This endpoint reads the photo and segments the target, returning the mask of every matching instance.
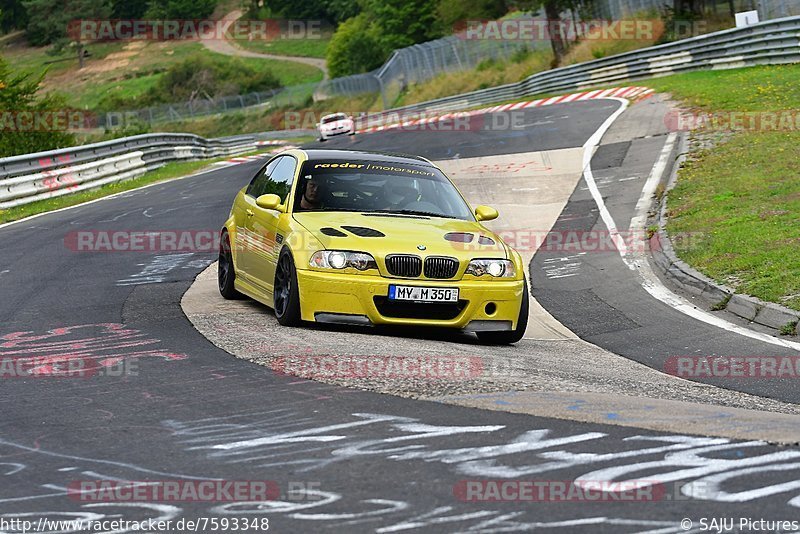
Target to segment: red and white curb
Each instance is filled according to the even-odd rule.
[[[442,121],[454,118],[517,110],[534,107],[540,107],[563,103],[605,98],[624,98],[632,101],[639,100],[652,96],[655,90],[644,87],[633,86],[575,93],[530,101],[526,101],[494,106],[471,111],[451,112],[431,117],[402,121],[399,114],[392,115],[387,113],[388,118],[397,120],[391,124],[365,128],[357,130],[357,133],[368,133]],[[418,113],[409,113],[409,115],[417,115]]]
[[[259,154],[233,157],[227,160],[217,162],[212,165],[219,166],[228,166],[242,164],[264,159],[275,154],[286,150],[298,148],[297,146],[291,145],[281,144],[279,148]]]
[[[282,140],[261,140],[263,141],[258,141],[254,144],[257,146],[279,146],[288,145],[288,141]]]

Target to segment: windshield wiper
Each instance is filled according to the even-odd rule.
[[[374,210],[373,213],[386,213],[408,215],[430,216],[435,217],[445,218],[452,219],[458,219],[458,217],[446,215],[444,214],[424,211],[414,210],[402,209],[400,210]]]
[[[321,211],[338,212],[362,212],[365,210],[359,209],[348,208],[328,207],[323,207],[323,208],[303,210],[305,212]]]

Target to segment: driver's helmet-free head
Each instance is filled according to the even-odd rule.
[[[327,189],[327,182],[324,177],[311,175],[306,177],[303,187],[303,195],[307,200],[312,200],[316,203],[322,203]],[[315,194],[309,194],[309,189],[313,187],[316,189]]]

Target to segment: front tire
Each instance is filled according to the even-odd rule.
[[[235,269],[232,255],[229,235],[227,232],[223,232],[221,237],[218,267],[218,285],[221,296],[228,300],[237,300],[245,297],[235,289]]]
[[[487,344],[498,345],[505,345],[515,343],[522,339],[527,328],[529,308],[529,294],[526,280],[523,286],[524,291],[516,329],[509,331],[498,331],[476,332],[477,336],[480,341]]]
[[[296,270],[292,256],[288,249],[284,248],[280,254],[277,266],[274,287],[274,312],[279,323],[284,326],[296,326],[300,324],[301,318],[299,296],[299,289],[297,279]]]

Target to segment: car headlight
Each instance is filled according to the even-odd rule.
[[[470,261],[465,273],[477,276],[489,275],[496,278],[515,278],[516,272],[514,265],[510,260],[498,259],[476,259]]]
[[[329,250],[315,252],[311,258],[309,263],[311,267],[341,270],[349,267],[354,268],[360,271],[365,271],[371,269],[377,269],[377,264],[373,256],[367,253],[346,251]]]

